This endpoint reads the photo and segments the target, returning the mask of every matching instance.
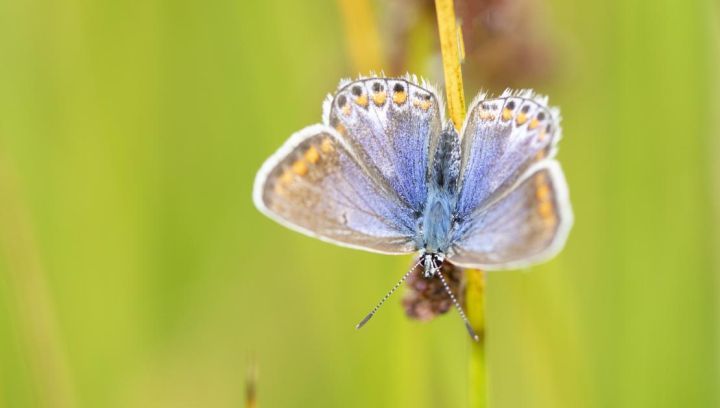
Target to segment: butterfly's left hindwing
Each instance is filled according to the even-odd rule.
[[[351,147],[342,140],[335,130],[323,125],[315,125],[304,129],[294,135],[263,165],[255,180],[254,197],[255,204],[262,212],[282,224],[305,234],[340,245],[383,253],[398,254],[412,252],[415,248],[412,240],[415,222],[413,212],[403,204],[394,192],[388,190],[381,181],[374,179],[355,155]]]

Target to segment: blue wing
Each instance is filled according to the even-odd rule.
[[[531,167],[523,178],[514,186],[506,191],[504,195],[480,209],[467,222],[463,223],[448,254],[448,261],[461,266],[490,270],[519,268],[547,260],[556,254],[564,245],[573,221],[566,183],[560,165],[554,160],[546,160]]]
[[[485,100],[482,95],[472,103],[462,132],[460,184],[456,207],[456,225],[448,255],[449,260],[462,266],[486,269],[504,269],[520,267],[548,259],[563,247],[572,223],[572,213],[564,177],[559,165],[553,158],[560,135],[558,111],[547,108],[545,98],[533,96],[528,90],[517,94],[506,93],[500,98]]]
[[[281,224],[310,236],[344,246],[391,254],[409,253],[415,250],[414,237],[415,214],[384,182],[373,177],[355,155],[353,148],[346,143],[335,130],[323,125],[313,125],[295,134],[272,156],[264,164],[256,177],[254,189],[254,200],[258,209]]]
[[[515,95],[507,93],[500,98],[485,100],[482,95],[471,104],[461,135],[461,166],[459,194],[457,205],[457,217],[464,219],[515,184],[527,169],[533,164],[554,156],[560,133],[558,113],[547,108],[545,98],[535,97],[528,91]]]
[[[335,96],[327,101],[325,107],[325,123],[338,131],[341,136],[356,151],[360,161],[366,165],[371,174],[388,184],[407,205],[419,214],[426,203],[428,170],[441,132],[443,108],[441,100],[431,88],[425,84],[421,87],[414,78],[401,79],[367,78],[341,85]]]

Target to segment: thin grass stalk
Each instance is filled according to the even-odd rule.
[[[471,342],[471,346],[468,377],[469,388],[468,401],[471,408],[483,408],[488,406],[487,379],[487,367],[485,349],[485,277],[482,271],[474,269],[469,269],[465,273],[466,283],[465,294],[467,314],[472,326],[480,339],[478,342]]]
[[[256,361],[253,356],[248,365],[246,377],[245,398],[245,408],[258,408],[257,395],[257,386],[258,370]]]
[[[462,35],[456,20],[453,0],[435,0],[446,90],[450,118],[459,132],[461,128],[466,114],[461,66],[464,50]],[[484,276],[481,270],[466,270],[466,293],[465,291],[466,306],[468,318],[475,331],[480,337],[479,342],[472,342],[469,364],[469,390],[468,401],[470,407],[479,408],[487,406],[487,388],[485,342],[485,315]]]

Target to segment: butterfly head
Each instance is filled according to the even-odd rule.
[[[431,278],[435,276],[438,272],[445,259],[445,255],[440,252],[431,253],[427,252],[421,255],[421,260],[424,270],[423,276],[426,278]]]

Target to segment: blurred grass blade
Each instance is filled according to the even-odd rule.
[[[475,408],[487,406],[487,391],[485,343],[485,278],[483,271],[471,269],[466,271],[466,286],[465,293],[467,314],[471,324],[481,340],[471,343],[471,352],[469,366],[469,406]]]
[[[5,261],[5,277],[8,283],[10,294],[8,301],[13,303],[13,309],[18,313],[15,317],[26,358],[30,365],[31,379],[39,407],[67,408],[76,406],[71,379],[59,334],[59,329],[53,311],[53,305],[47,284],[46,278],[33,237],[29,213],[20,195],[16,177],[7,157],[0,155],[0,254]]]
[[[347,45],[347,51],[349,55],[352,67],[356,71],[355,74],[366,74],[370,71],[375,70],[380,71],[383,66],[383,56],[379,32],[376,26],[371,3],[367,0],[337,0],[343,20]]]

